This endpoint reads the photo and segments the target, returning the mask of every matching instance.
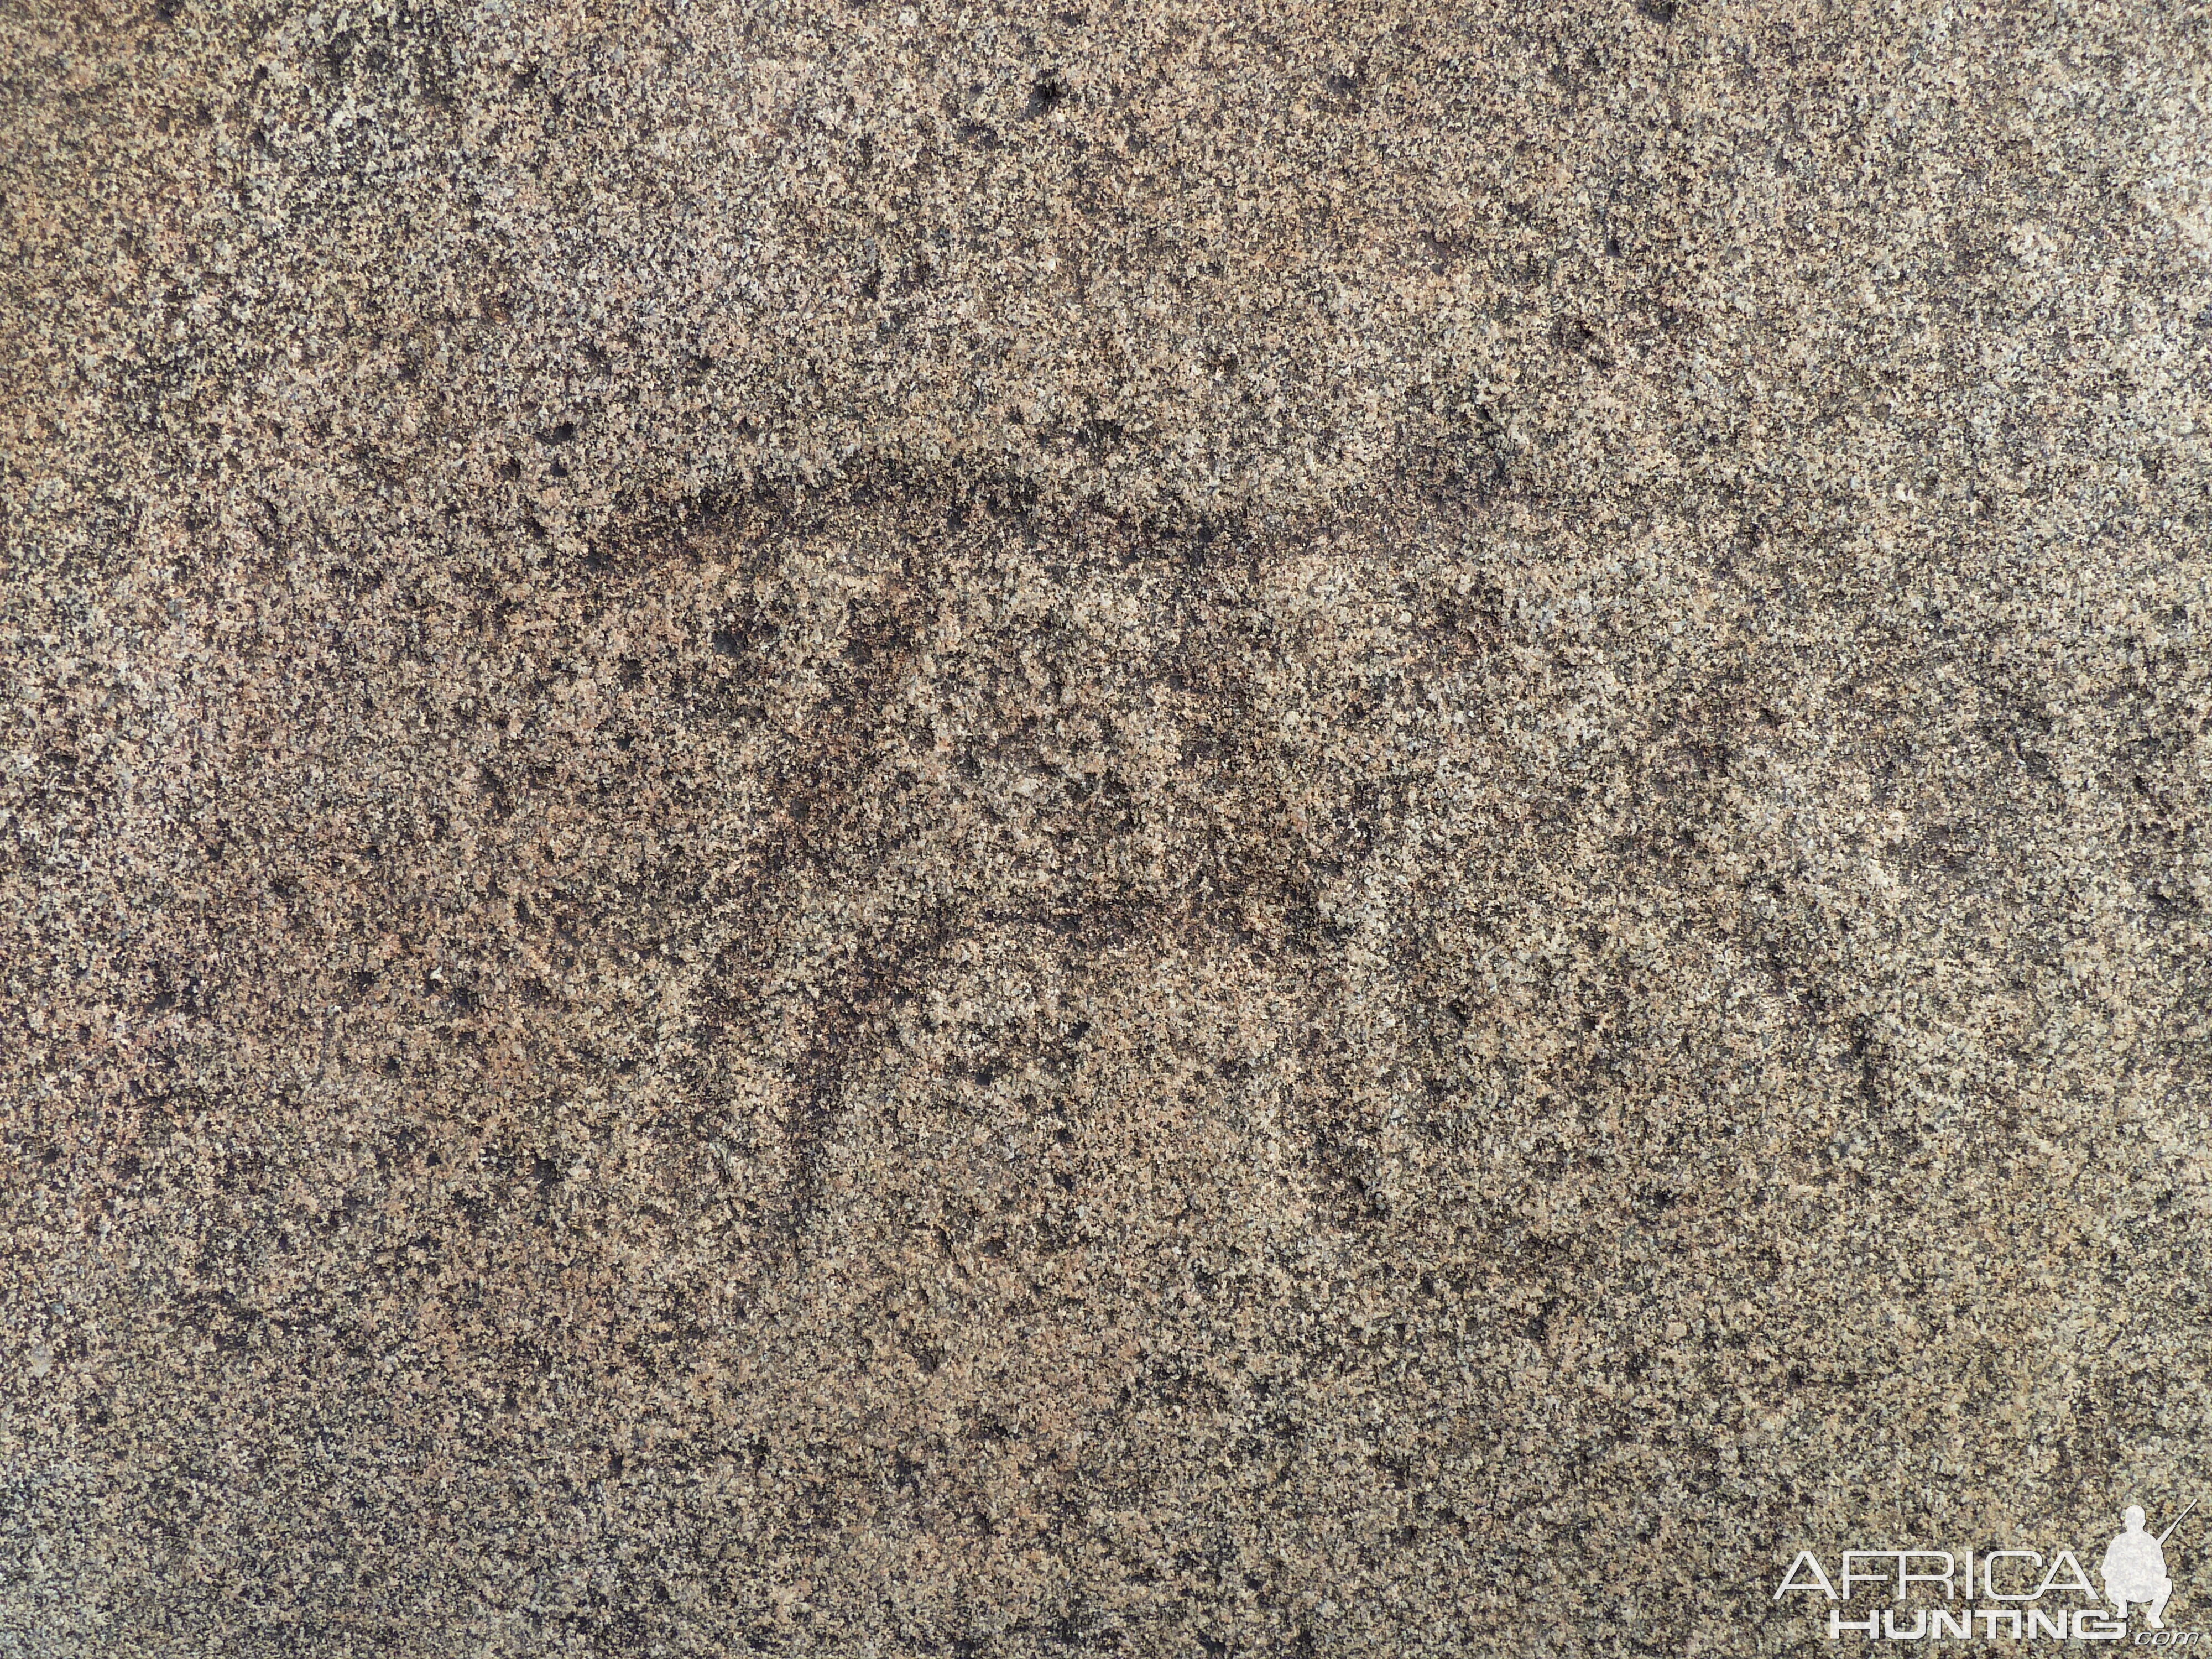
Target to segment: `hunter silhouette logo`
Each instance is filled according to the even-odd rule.
[[[2100,1569],[2107,1595],[2124,1620],[2130,1603],[2147,1603],[2147,1624],[2153,1632],[2163,1629],[2162,1616],[2173,1589],[2163,1557],[2163,1544],[2188,1513],[2188,1508],[2156,1539],[2145,1532],[2145,1512],[2138,1506],[2130,1506],[2124,1513],[2124,1531],[2108,1544]]]
[[[1847,1550],[1840,1556],[1840,1592],[1814,1552],[1800,1550],[1774,1593],[1774,1601],[1793,1593],[1817,1595],[1831,1603],[1827,1635],[1836,1640],[1847,1632],[1893,1640],[2047,1638],[2089,1641],[2126,1639],[2131,1608],[2142,1608],[2148,1632],[2136,1636],[2136,1645],[2212,1647],[2212,1632],[2167,1632],[2163,1619],[2175,1588],[2164,1553],[2166,1544],[2197,1505],[2193,1498],[2161,1533],[2148,1533],[2144,1509],[2130,1504],[2122,1514],[2122,1530],[2106,1545],[2100,1564],[2102,1593],[2093,1584],[2075,1552],[2063,1549],[2048,1562],[2037,1552],[2014,1548],[1955,1554],[1945,1550]],[[1863,1609],[1863,1618],[1845,1618],[1844,1605],[1876,1586],[1903,1603],[1916,1586],[1942,1602],[1910,1609],[1910,1626],[1899,1623],[1903,1608]],[[2090,1605],[2060,1606],[2059,1597]]]

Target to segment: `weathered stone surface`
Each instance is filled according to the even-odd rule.
[[[2212,348],[2211,31],[2185,9],[1740,5],[978,9],[526,5],[16,6],[5,22],[0,961],[6,1227],[0,1650],[62,1654],[1754,1654],[1826,1641],[1772,1587],[1798,1547],[2069,1548],[2187,1500],[2212,1421],[2207,1296]],[[2212,1613],[2204,1532],[2169,1545],[2182,1626]]]

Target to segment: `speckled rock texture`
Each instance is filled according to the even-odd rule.
[[[2185,3],[1260,4],[1004,7],[6,0],[0,13],[0,1656],[1757,1655],[1841,1650],[1774,1585],[1797,1548],[2077,1547],[2212,1480],[2212,13]],[[2171,1544],[2179,1626],[2212,1625],[2212,1534]]]

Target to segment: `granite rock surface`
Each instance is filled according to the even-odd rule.
[[[1751,1655],[1826,1649],[1825,1602],[1771,1595],[1798,1548],[2079,1548],[2199,1492],[2212,1433],[2212,18],[2191,5],[1729,3],[1007,6],[11,1],[0,34],[0,1648],[4,1655]],[[2191,1522],[2168,1546],[2179,1626],[2212,1623],[2212,1534]]]

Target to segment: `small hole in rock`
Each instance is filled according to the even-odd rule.
[[[1032,84],[1030,100],[1026,113],[1034,116],[1046,113],[1066,101],[1072,94],[1072,88],[1060,71],[1054,70],[1041,74]]]

